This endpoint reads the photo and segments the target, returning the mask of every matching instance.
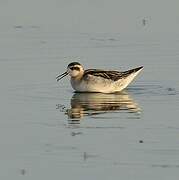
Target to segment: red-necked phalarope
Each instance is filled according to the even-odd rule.
[[[56,79],[58,81],[64,77],[69,74],[71,77],[71,84],[74,90],[78,92],[95,92],[108,93],[112,93],[121,91],[126,88],[129,84],[138,74],[143,68],[143,66],[125,71],[121,72],[117,71],[109,71],[97,69],[90,69],[84,70],[83,66],[80,63],[76,62],[72,62],[67,66],[67,70],[66,72],[62,74],[57,76]]]

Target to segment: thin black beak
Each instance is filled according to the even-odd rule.
[[[64,77],[69,74],[67,71],[62,74],[57,76],[56,79],[58,82],[60,80]]]

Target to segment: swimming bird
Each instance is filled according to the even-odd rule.
[[[108,93],[112,93],[119,92],[126,88],[131,82],[139,73],[143,68],[143,66],[138,67],[130,70],[121,72],[117,71],[106,70],[96,69],[89,69],[85,70],[82,65],[78,62],[71,62],[67,67],[67,71],[57,76],[56,79],[58,81],[64,77],[69,74],[71,77],[71,84],[74,90],[78,92],[95,92]]]

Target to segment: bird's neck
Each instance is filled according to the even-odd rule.
[[[82,78],[84,74],[84,71],[81,71],[77,76],[73,77],[70,78],[75,81],[80,81]]]

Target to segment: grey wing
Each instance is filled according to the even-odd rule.
[[[84,75],[85,78],[88,78],[89,76],[90,75],[98,77],[101,77],[105,79],[109,79],[115,81],[119,79],[119,78],[122,74],[122,72],[114,71],[108,71],[97,69],[87,69],[89,70],[85,70]]]
[[[129,71],[118,72],[120,71],[108,71],[97,69],[91,69],[85,70],[84,75],[85,79],[86,78],[90,77],[88,76],[91,75],[104,78],[106,79],[110,79],[111,80],[116,81],[120,79],[124,78],[130,75],[131,74],[136,72],[143,68],[143,66],[136,68],[128,70]]]

